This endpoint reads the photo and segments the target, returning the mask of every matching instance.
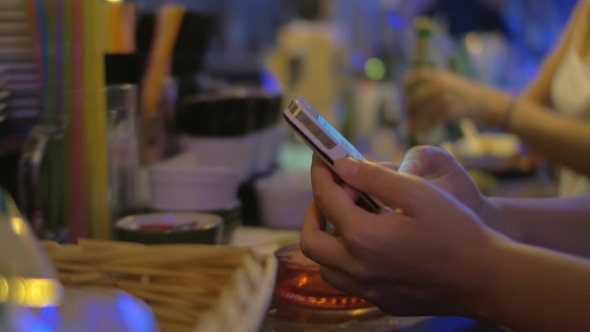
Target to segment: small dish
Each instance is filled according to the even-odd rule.
[[[223,219],[219,216],[211,214],[193,213],[152,213],[150,214],[136,215],[123,218],[116,222],[115,226],[116,234],[119,240],[123,241],[147,244],[220,244],[223,236]]]
[[[288,229],[297,229],[301,227],[305,213],[309,205],[313,200],[313,194],[309,172],[289,171],[279,171],[268,177],[259,179],[255,184],[256,195],[263,225],[271,228]]]

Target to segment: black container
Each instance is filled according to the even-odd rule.
[[[134,53],[132,54],[105,54],[106,81],[107,85],[128,84],[140,84],[145,68],[147,58],[145,54]]]
[[[177,108],[176,121],[176,126],[178,134],[185,134],[198,137],[230,137],[243,136],[249,134],[254,128],[254,122],[253,109],[251,99],[246,96],[242,97],[236,96],[198,96],[196,97],[186,97],[180,100]]]
[[[282,107],[283,96],[280,94],[275,94],[270,96],[270,103],[269,120],[270,126],[274,126],[275,125],[279,122],[281,118],[281,114],[283,110]]]
[[[216,20],[215,16],[208,14],[188,11],[184,15],[176,42],[174,47],[173,54],[172,74],[175,76],[180,76],[194,73],[201,69],[202,58],[209,46]],[[153,39],[156,21],[154,13],[143,13],[138,20],[138,25],[136,37],[138,51],[142,53],[148,54],[150,50]]]
[[[234,234],[238,227],[243,224],[242,217],[242,204],[239,200],[237,202],[223,209],[211,211],[205,211],[204,213],[214,214],[220,216],[224,221],[223,235],[222,237],[221,244],[230,245],[233,239]]]

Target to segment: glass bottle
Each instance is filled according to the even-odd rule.
[[[413,70],[424,68],[434,68],[434,63],[432,60],[430,47],[433,30],[433,25],[432,20],[428,17],[419,17],[414,21],[414,26],[416,37],[412,59],[412,66]],[[409,115],[409,120],[410,124],[408,134],[408,148],[411,148],[420,144],[412,124],[413,119],[411,115]],[[407,94],[412,94],[417,87],[413,87]]]

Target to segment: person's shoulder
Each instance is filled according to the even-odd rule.
[[[589,9],[590,7],[590,0],[579,0],[575,7],[575,10],[583,10],[585,11]]]

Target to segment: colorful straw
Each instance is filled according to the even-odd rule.
[[[66,87],[70,87],[74,93],[68,94],[69,98],[65,98],[71,106],[70,124],[69,175],[70,173],[69,188],[69,230],[71,238],[76,239],[86,236],[85,217],[86,202],[84,198],[85,182],[84,164],[83,105],[83,82],[82,61],[83,57],[82,38],[83,33],[80,28],[75,27],[82,27],[82,10],[81,1],[73,0],[65,0],[64,9],[66,10],[64,24],[66,38],[65,49],[71,53],[66,55],[64,70],[64,80]]]
[[[173,50],[183,18],[185,10],[183,6],[169,4],[162,6],[158,12],[154,42],[152,43],[150,51],[148,65],[145,76],[143,80],[142,103],[144,116],[148,121],[155,117],[163,92],[163,83],[166,77],[169,73]]]
[[[65,139],[49,143],[47,152],[49,160],[48,167],[50,187],[48,219],[58,222],[48,227],[68,226],[72,238],[91,236],[96,238],[107,239],[111,237],[111,230],[108,200],[107,119],[106,105],[103,32],[104,22],[103,0],[27,0],[27,11],[29,15],[38,66],[45,90],[43,102],[47,120],[66,120],[69,129]]]
[[[86,177],[86,189],[85,193],[87,205],[86,221],[89,228],[89,235],[94,238],[107,239],[111,238],[111,228],[110,211],[108,201],[108,180],[107,117],[105,85],[104,48],[103,32],[104,4],[102,0],[85,0],[83,4],[84,56],[84,85],[88,90],[85,95],[84,108],[84,146]]]

